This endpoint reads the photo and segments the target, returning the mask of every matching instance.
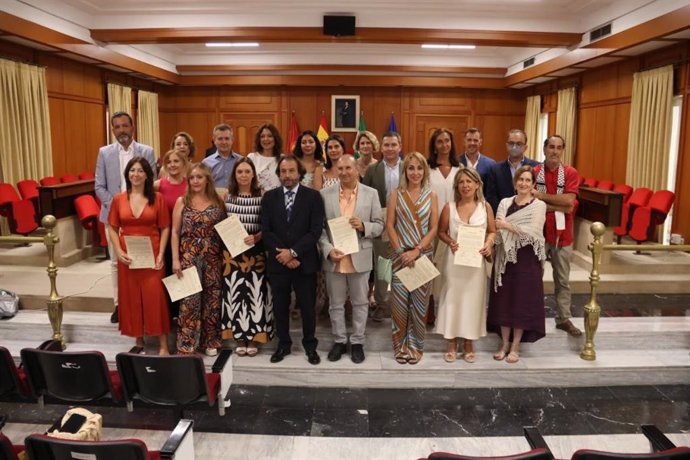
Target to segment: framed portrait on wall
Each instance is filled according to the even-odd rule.
[[[332,95],[331,108],[331,114],[332,126],[331,131],[338,132],[357,132],[359,124],[360,110],[360,97],[357,95]]]

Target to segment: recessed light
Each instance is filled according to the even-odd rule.
[[[258,47],[260,43],[254,42],[211,42],[204,45],[207,47]]]
[[[474,45],[463,45],[443,44],[422,44],[421,46],[422,48],[431,49],[474,49],[477,47]]]

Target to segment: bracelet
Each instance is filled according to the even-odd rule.
[[[394,250],[396,251],[394,251],[397,255],[401,255],[404,251],[405,250],[401,247],[398,248]]]
[[[421,255],[422,251],[422,246],[420,245],[416,245],[414,249],[418,250],[420,253]]]

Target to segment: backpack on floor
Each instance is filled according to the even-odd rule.
[[[19,299],[18,295],[10,291],[0,289],[0,319],[9,318],[14,317],[18,310]]]

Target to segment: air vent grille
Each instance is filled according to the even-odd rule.
[[[609,23],[597,29],[591,31],[590,34],[590,42],[594,41],[611,34],[611,23]]]
[[[533,65],[535,62],[535,58],[533,57],[523,61],[523,69]]]

